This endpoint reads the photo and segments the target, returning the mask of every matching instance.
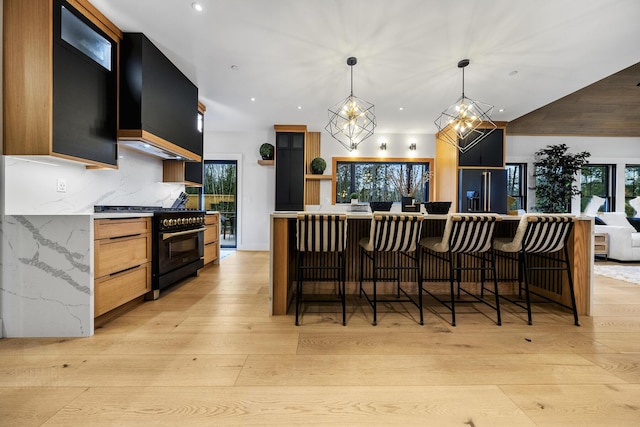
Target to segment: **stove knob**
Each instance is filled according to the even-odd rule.
[[[195,224],[197,220],[197,218],[192,217],[190,218],[189,219],[189,224]]]
[[[162,225],[166,227],[167,226],[169,225],[169,221],[168,219],[164,219],[162,222]]]
[[[179,218],[178,221],[178,225],[184,225],[185,223],[185,219],[183,218]]]
[[[176,220],[174,219],[170,219],[170,224],[171,226],[175,226],[176,224]]]

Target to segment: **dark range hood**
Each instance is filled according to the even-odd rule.
[[[120,114],[118,138],[120,144],[164,159],[202,161],[202,139],[197,127],[198,105],[198,89],[143,33],[124,33],[121,45]]]

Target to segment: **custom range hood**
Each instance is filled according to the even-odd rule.
[[[121,46],[120,89],[120,108],[118,140],[121,145],[164,159],[195,161],[202,161],[202,137],[197,128],[198,106],[198,89],[143,33],[124,33]]]

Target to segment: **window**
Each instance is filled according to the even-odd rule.
[[[527,209],[527,189],[526,176],[527,167],[526,163],[506,163],[507,177],[507,186],[508,204],[507,209],[510,210]]]
[[[625,170],[625,211],[628,217],[632,217],[636,214],[636,210],[629,204],[629,201],[634,198],[640,196],[640,165],[626,165]]]
[[[615,165],[604,165],[590,164],[582,167],[581,172],[580,184],[581,196],[581,212],[583,212],[593,196],[598,196],[605,199],[604,205],[601,209],[606,212],[615,210],[614,184],[612,177],[615,176]]]
[[[335,203],[349,203],[351,193],[357,193],[359,201],[363,202],[374,201],[400,201],[402,196],[414,197],[417,202],[429,201],[430,195],[431,159],[389,159],[383,160],[364,158],[359,159],[349,158],[334,158],[334,168],[336,172],[335,191]]]

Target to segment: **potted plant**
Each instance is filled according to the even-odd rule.
[[[326,168],[326,161],[321,157],[315,157],[311,162],[310,167],[311,165],[311,170],[313,174],[323,174]]]
[[[564,213],[570,211],[570,204],[572,196],[580,194],[580,190],[574,183],[575,177],[590,156],[589,152],[583,152],[575,154],[567,153],[568,148],[566,144],[549,145],[535,153],[535,171],[534,175],[536,179],[535,191],[536,199],[536,209],[543,213]]]
[[[351,200],[351,204],[358,204],[358,193],[356,192],[352,192],[350,196]]]
[[[399,168],[401,169],[393,171],[389,174],[388,179],[392,184],[401,196],[401,208],[403,212],[414,212],[418,211],[419,205],[415,205],[414,202],[416,192],[422,188],[424,184],[430,180],[432,173],[428,171],[420,175],[411,173],[404,168]]]
[[[259,150],[263,160],[273,160],[274,156],[274,147],[272,144],[268,143],[264,143],[261,145]]]

